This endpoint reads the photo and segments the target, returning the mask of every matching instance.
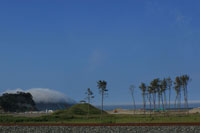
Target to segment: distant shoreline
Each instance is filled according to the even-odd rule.
[[[133,105],[104,105],[104,110],[110,111],[116,109],[120,109],[118,108],[122,109],[131,110],[135,109],[133,107]],[[188,109],[192,109],[200,107],[200,103],[190,103]],[[171,109],[170,107],[169,109],[167,104],[166,110],[174,110],[177,108],[174,108],[174,104],[171,104]],[[136,106],[136,110],[141,109],[143,109],[143,105],[139,104],[137,105]],[[149,110],[150,109],[148,103],[146,106],[146,110]],[[180,108],[181,110],[184,109],[184,104],[181,104],[181,108]],[[101,106],[99,105],[94,106],[98,108],[101,109]],[[153,110],[153,105],[152,108]],[[156,106],[157,108],[157,105]]]

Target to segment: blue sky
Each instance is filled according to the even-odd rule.
[[[199,96],[200,66],[200,16],[200,11],[199,7],[200,1],[196,0],[191,1],[187,0],[171,0],[167,1],[153,0],[129,0],[125,1],[113,0],[106,1],[100,0],[76,0],[72,1],[42,0],[34,0],[30,1],[24,0],[16,1],[12,0],[8,1],[0,1],[0,84],[1,92],[11,89],[22,88],[22,89],[39,88],[50,88],[61,92],[78,101],[85,97],[84,93],[89,86],[94,92],[96,97],[92,104],[100,104],[100,98],[96,85],[96,81],[105,79],[108,83],[109,94],[105,100],[105,104],[122,104],[131,103],[131,99],[128,88],[133,83],[136,87],[136,102],[142,102],[141,91],[137,88],[141,82],[148,83],[155,78],[162,78],[170,76],[174,78],[183,74],[189,74],[192,80],[189,86],[189,100],[200,100]]]

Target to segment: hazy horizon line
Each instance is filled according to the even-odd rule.
[[[104,104],[104,106],[117,106],[122,105],[120,106],[125,106],[134,105],[132,103],[122,103],[114,104],[116,103],[112,104],[110,103],[108,104]],[[189,103],[187,104],[198,104],[199,103],[200,105],[200,100],[192,100],[187,102]],[[136,103],[135,105],[143,105],[143,103],[139,102],[141,103]],[[174,101],[170,101],[170,104],[173,105],[174,105]],[[93,104],[96,106],[101,106],[101,104]],[[181,104],[184,104],[184,101],[181,101]],[[146,103],[146,105],[149,105],[149,103]],[[158,105],[157,102],[156,105]],[[161,104],[160,104],[161,106],[163,105]],[[153,107],[153,102],[152,105]],[[167,104],[168,106],[168,103]]]

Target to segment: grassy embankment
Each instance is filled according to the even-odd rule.
[[[66,110],[61,110],[54,113],[50,115],[48,115],[37,117],[17,117],[13,115],[0,115],[0,123],[166,123],[181,122],[185,123],[186,122],[200,122],[200,114],[184,115],[173,115],[167,116],[165,115],[161,116],[151,115],[153,116],[147,115],[112,115],[108,114],[105,112],[103,113],[102,120],[100,120],[100,115],[101,111],[92,106],[90,106],[90,114],[88,118],[87,115],[87,110],[88,105],[86,104],[78,104]]]

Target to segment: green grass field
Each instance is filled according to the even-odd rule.
[[[66,110],[63,110],[57,111],[50,115],[46,115],[38,117],[21,117],[13,115],[0,115],[0,123],[173,123],[180,122],[178,123],[196,122],[200,122],[200,114],[180,115],[150,115],[119,115],[121,114],[114,115],[108,114],[104,111],[101,119],[101,111],[98,109],[90,105],[90,114],[88,118],[87,114],[88,108],[88,104],[77,104]]]
[[[167,123],[184,122],[182,123],[191,122],[200,122],[200,115],[198,114],[189,115],[181,116],[149,116],[139,115],[135,116],[129,115],[103,115],[101,120],[100,118],[100,115],[92,115],[87,118],[86,116],[74,115],[53,115],[55,114],[51,115],[36,117],[31,117],[33,118],[27,117],[17,117],[9,115],[1,115],[0,118],[0,123]]]

